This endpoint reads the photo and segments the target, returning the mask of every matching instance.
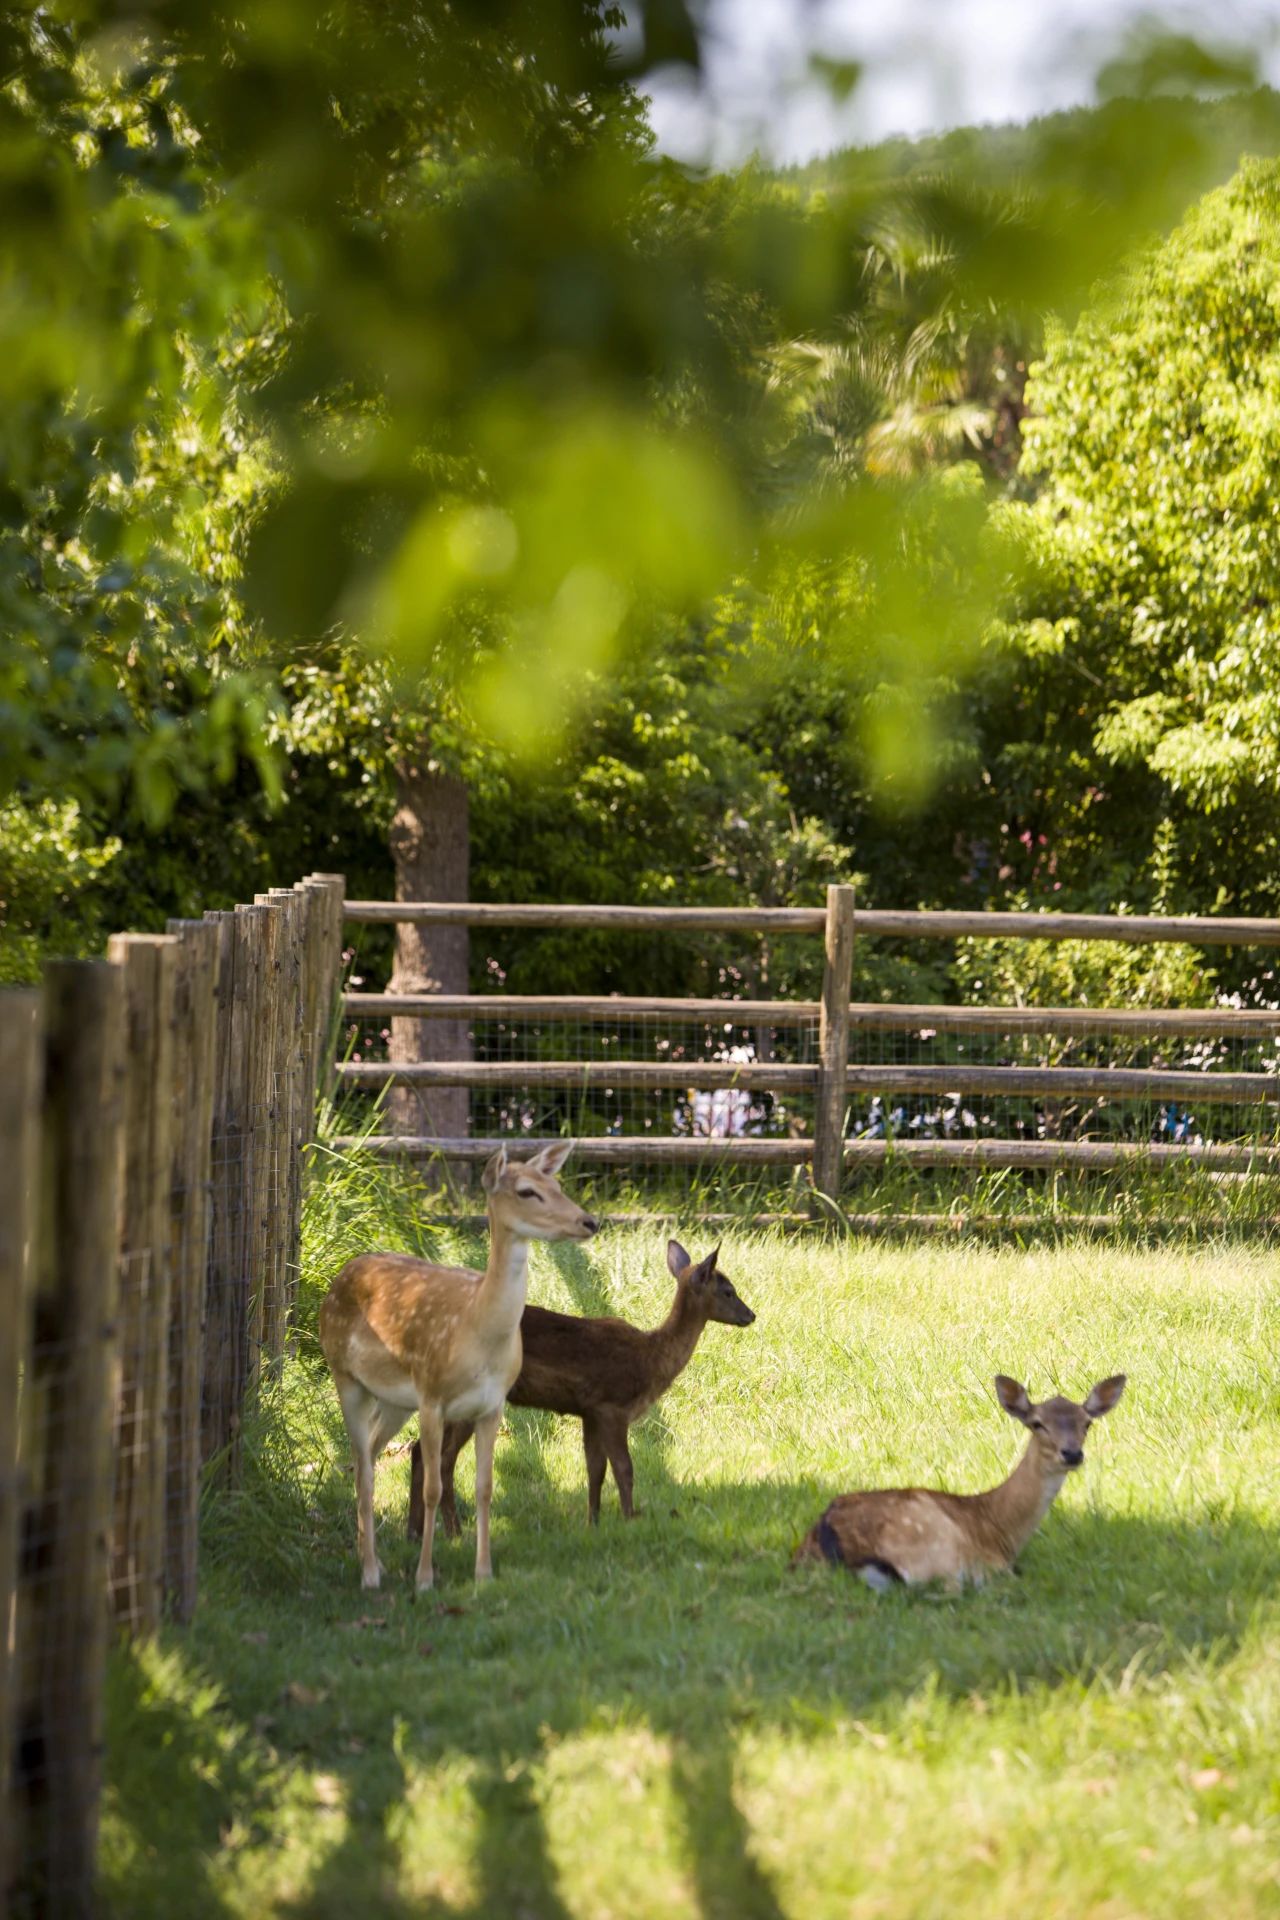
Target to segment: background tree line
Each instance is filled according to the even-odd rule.
[[[849,873],[873,902],[1276,912],[1274,388],[1280,363],[1275,162],[1279,101],[1247,90],[1248,61],[1150,39],[1101,75],[1098,109],[1013,128],[851,152],[807,169],[700,178],[654,158],[642,115],[645,65],[699,54],[681,8],[652,9],[629,64],[615,50],[616,8],[495,5],[469,18],[410,5],[253,13],[16,9],[3,14],[0,368],[0,968],[28,978],[47,949],[93,949],[113,924],[153,925],[313,867],[342,869],[361,894],[417,883],[484,897],[792,902]],[[654,990],[802,987],[805,956],[669,953],[548,938],[513,951],[401,953],[401,974],[504,968],[521,989],[619,985],[639,963]],[[973,955],[923,963],[881,957],[866,994],[979,992]],[[1215,981],[1182,962],[1138,991],[1205,994]],[[1040,991],[1097,993],[1067,952]],[[987,997],[1029,985],[986,955]]]

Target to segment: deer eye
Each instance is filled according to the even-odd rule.
[[[536,1189],[526,1187],[517,1189],[517,1196],[524,1199],[535,1199],[541,1201],[543,1197]]]
[[[1044,1423],[1038,1419],[1032,1419],[1029,1423],[1031,1430],[1040,1432],[1045,1430]]]

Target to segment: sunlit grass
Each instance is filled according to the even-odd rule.
[[[688,1371],[633,1437],[642,1518],[625,1526],[610,1486],[599,1533],[590,1533],[578,1426],[515,1410],[499,1447],[493,1587],[472,1586],[473,1537],[441,1547],[437,1594],[414,1602],[403,1453],[379,1470],[384,1591],[360,1593],[341,1421],[308,1330],[327,1277],[360,1245],[408,1245],[451,1258],[482,1258],[478,1237],[431,1230],[408,1185],[353,1167],[312,1195],[299,1354],[250,1443],[244,1492],[207,1506],[203,1603],[194,1629],[114,1669],[103,1871],[117,1914],[619,1916],[984,1916],[1032,1905],[1039,1916],[1280,1913],[1280,1626],[1275,1489],[1280,1480],[1280,1313],[1273,1253],[1255,1241],[1162,1246],[911,1244],[725,1229],[722,1262],[760,1318],[750,1330],[710,1327]],[[990,1392],[996,1369],[1079,1396],[1093,1379],[1123,1368],[1131,1387],[1024,1557],[1021,1575],[957,1600],[922,1591],[876,1596],[824,1568],[788,1571],[790,1549],[834,1490],[920,1478],[975,1489],[1008,1470],[1021,1438]],[[532,1297],[654,1324],[670,1300],[661,1231],[627,1230],[575,1249],[534,1249]],[[681,1234],[696,1253],[709,1238],[692,1223]]]

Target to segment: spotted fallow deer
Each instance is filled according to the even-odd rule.
[[[598,1223],[563,1192],[556,1177],[571,1149],[571,1143],[555,1143],[525,1162],[510,1161],[504,1146],[489,1160],[483,1174],[490,1233],[489,1258],[483,1273],[386,1252],[357,1256],[341,1270],[320,1307],[320,1338],[338,1393],[355,1460],[359,1551],[364,1589],[377,1589],[383,1569],[376,1555],[373,1504],[374,1472],[377,1455],[416,1411],[426,1464],[425,1521],[416,1582],[419,1592],[433,1585],[432,1543],[441,1490],[440,1449],[446,1421],[474,1423],[476,1436],[477,1581],[492,1577],[489,1530],[494,1443],[506,1395],[521,1369],[520,1321],[525,1299],[530,1241],[586,1241]]]
[[[1043,1519],[1069,1473],[1082,1466],[1084,1439],[1094,1419],[1111,1411],[1122,1396],[1126,1378],[1122,1373],[1094,1385],[1082,1405],[1057,1396],[1035,1405],[1019,1382],[999,1374],[994,1383],[1001,1407],[1030,1430],[1030,1442],[1010,1476],[997,1487],[971,1496],[919,1488],[860,1491],[836,1498],[802,1542],[793,1561],[822,1559],[856,1572],[873,1589],[942,1580],[955,1592],[967,1581],[979,1585],[991,1571],[1009,1570]]]

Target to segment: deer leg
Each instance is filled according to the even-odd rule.
[[[454,1472],[458,1456],[470,1439],[474,1429],[470,1423],[447,1422],[444,1428],[441,1451],[442,1490],[439,1516],[449,1539],[459,1538],[461,1530],[454,1489]],[[415,1441],[411,1450],[411,1480],[407,1528],[409,1539],[422,1539],[424,1508],[422,1452],[420,1442]]]
[[[639,1512],[633,1501],[633,1467],[628,1444],[628,1426],[624,1417],[620,1416],[609,1423],[606,1433],[606,1445],[609,1461],[618,1490],[623,1517],[631,1520]]]
[[[477,1543],[475,1576],[478,1581],[492,1578],[490,1547],[490,1512],[493,1489],[493,1457],[496,1438],[502,1417],[502,1405],[477,1420],[475,1427],[476,1470],[476,1509]]]
[[[337,1381],[339,1398],[353,1453],[357,1510],[357,1541],[363,1588],[373,1590],[379,1588],[382,1569],[376,1553],[373,1501],[374,1477],[374,1454],[372,1442],[377,1426],[378,1402],[353,1376],[345,1376]]]
[[[442,1495],[441,1514],[446,1535],[450,1538],[460,1537],[461,1529],[455,1497],[454,1476],[457,1458],[476,1430],[471,1422],[449,1422],[445,1427],[442,1448]]]
[[[370,1434],[371,1453],[375,1463],[389,1442],[404,1426],[411,1414],[411,1409],[403,1409],[384,1401],[378,1401]]]
[[[411,1540],[422,1538],[424,1523],[424,1474],[421,1441],[414,1440],[410,1453],[411,1477],[407,1523],[407,1537]]]
[[[441,1486],[440,1458],[443,1424],[439,1408],[422,1403],[419,1410],[420,1447],[423,1464],[424,1494],[424,1513],[421,1550],[416,1578],[416,1589],[421,1593],[434,1585],[432,1551],[436,1514],[440,1502]]]
[[[607,1464],[607,1454],[601,1420],[595,1415],[583,1416],[583,1437],[587,1468],[590,1525],[599,1523],[601,1496]]]

